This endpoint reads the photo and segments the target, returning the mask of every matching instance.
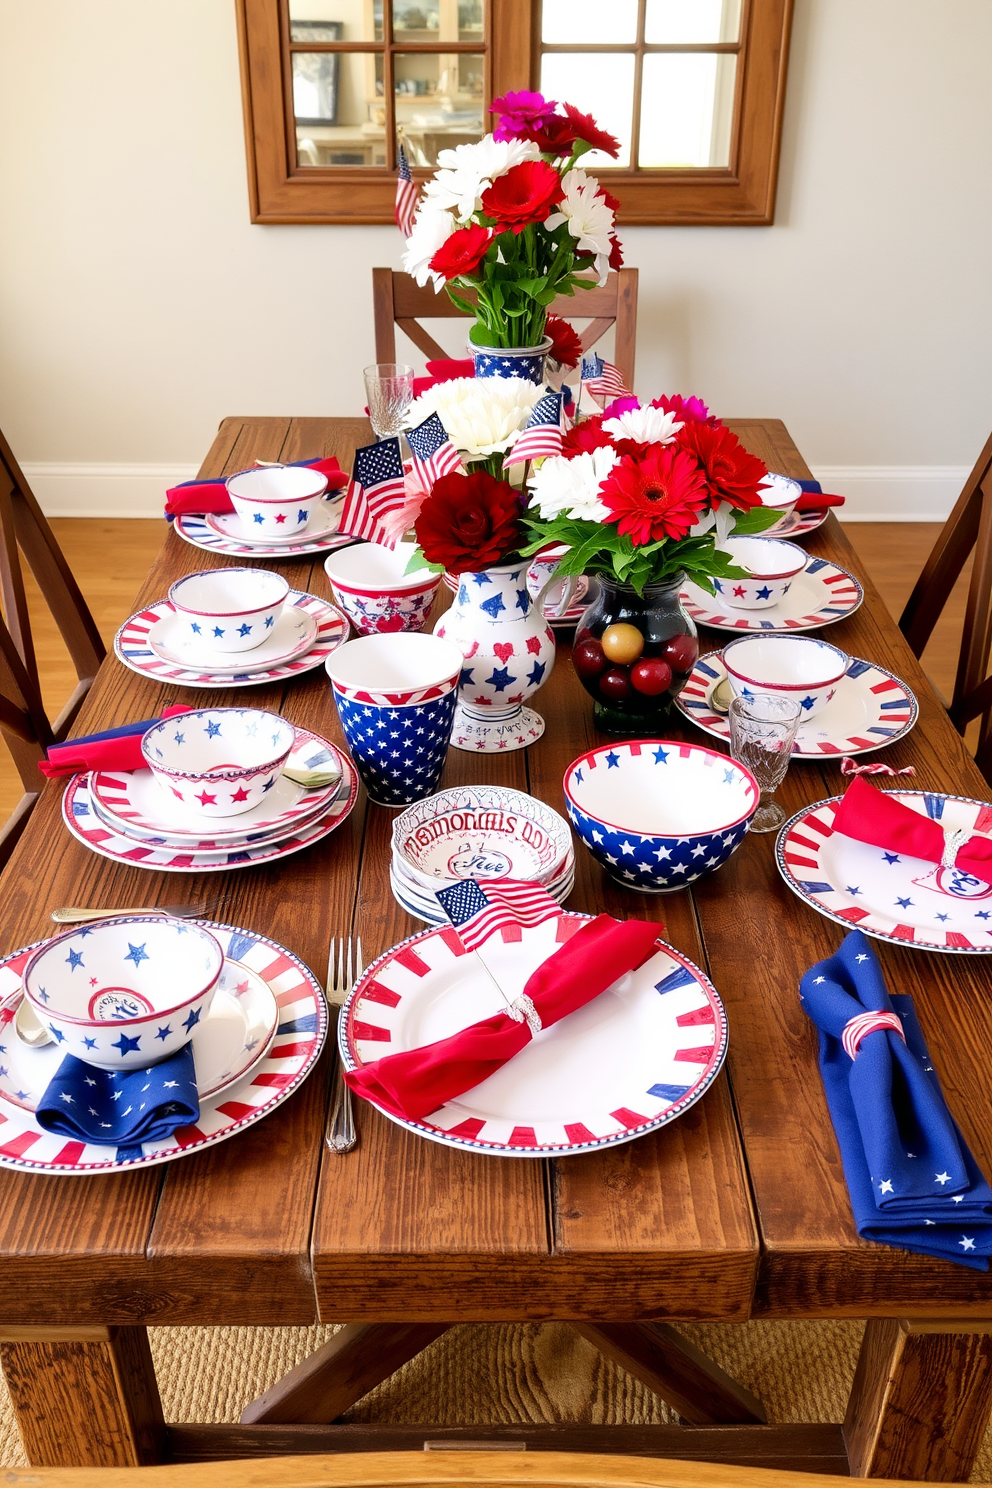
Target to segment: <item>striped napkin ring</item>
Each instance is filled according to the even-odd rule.
[[[507,1011],[513,1021],[520,1022],[526,1021],[533,1037],[542,1030],[543,1026],[540,1016],[531,998],[527,994],[522,994],[510,1004]]]
[[[853,1061],[863,1039],[872,1032],[887,1029],[895,1030],[905,1043],[905,1036],[900,1017],[893,1011],[876,1010],[864,1012],[851,1018],[842,1030],[841,1041],[845,1051]]]

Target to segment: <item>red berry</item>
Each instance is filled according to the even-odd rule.
[[[604,699],[612,703],[627,701],[632,695],[632,691],[629,674],[625,668],[613,667],[599,679],[599,690]]]
[[[630,678],[633,687],[639,692],[648,696],[657,696],[667,691],[672,682],[672,668],[666,661],[658,657],[640,659],[632,668]]]
[[[599,641],[590,637],[574,646],[572,654],[573,665],[580,678],[596,679],[604,672],[608,664],[603,648]]]
[[[662,647],[662,655],[670,665],[673,671],[682,673],[691,671],[697,660],[699,650],[697,638],[687,634],[679,634],[666,641]]]

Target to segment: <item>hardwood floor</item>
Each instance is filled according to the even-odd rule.
[[[131,613],[135,592],[165,537],[164,523],[154,520],[60,519],[51,524],[67,556],[108,647],[118,626]],[[939,524],[850,524],[847,529],[863,563],[893,615],[898,616],[937,535]],[[36,591],[29,594],[34,638],[42,677],[44,698],[50,717],[55,715],[76,682],[68,654]],[[927,672],[945,698],[952,690],[965,603],[967,572],[954,592],[923,659]],[[0,739],[0,821],[4,820],[21,796],[20,784],[10,759]]]

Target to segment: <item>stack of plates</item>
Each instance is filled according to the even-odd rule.
[[[161,871],[208,872],[278,860],[324,838],[350,814],[357,794],[358,777],[347,757],[319,735],[297,727],[296,740],[286,768],[337,771],[331,783],[317,788],[305,787],[282,775],[262,802],[247,812],[224,818],[198,816],[182,803],[168,796],[147,768],[131,772],[96,771],[72,777],[63,798],[63,817],[71,833],[98,854],[117,861]]]
[[[436,897],[436,891],[468,878],[487,880],[509,879],[539,883],[553,897],[564,903],[573,886],[575,871],[571,832],[564,818],[539,801],[514,789],[482,785],[447,789],[409,807],[395,819],[392,836],[391,887],[397,902],[412,915],[434,926],[447,923]]]
[[[284,537],[268,536],[261,541],[245,530],[240,518],[235,513],[176,516],[174,526],[180,536],[190,544],[209,551],[245,557],[292,557],[329,551],[356,541],[352,536],[340,534],[337,529],[342,507],[341,501],[320,503],[306,527]]]

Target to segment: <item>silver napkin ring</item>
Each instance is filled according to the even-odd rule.
[[[953,868],[956,863],[957,854],[969,839],[969,833],[965,830],[944,828],[944,847],[941,860],[941,868]]]
[[[522,994],[511,1003],[508,1009],[509,1016],[516,1022],[526,1021],[533,1036],[540,1032],[543,1026],[540,1016],[531,998],[527,994]]]

